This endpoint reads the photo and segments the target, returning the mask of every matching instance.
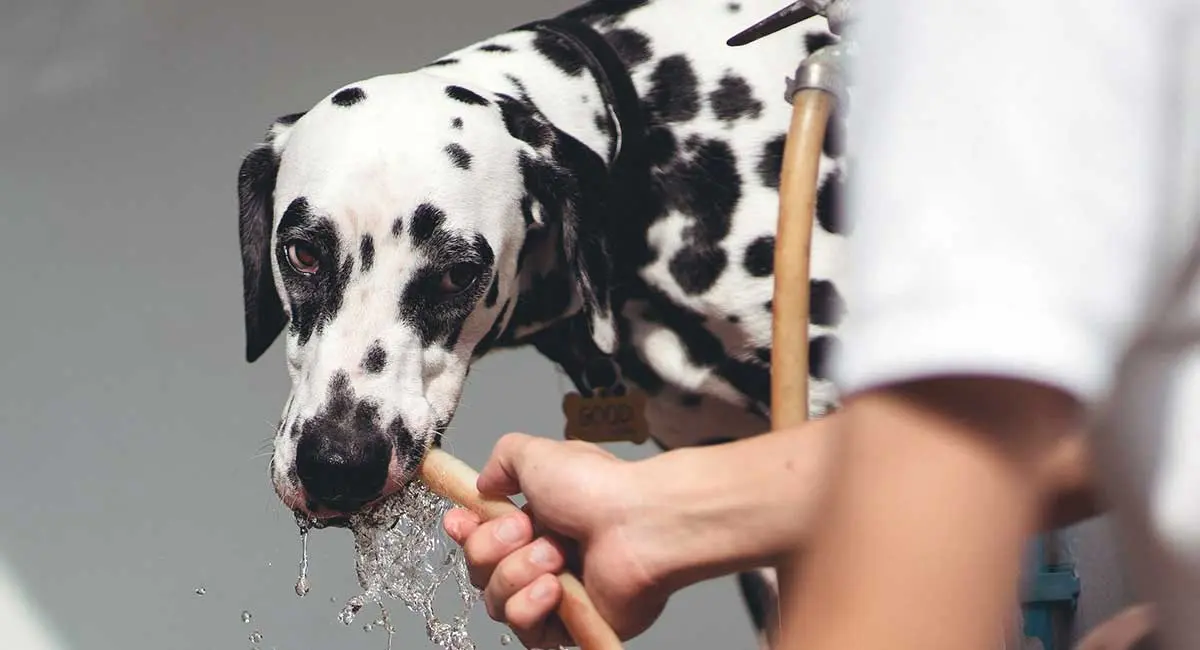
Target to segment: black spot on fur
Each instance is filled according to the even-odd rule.
[[[654,167],[660,168],[670,163],[676,155],[678,148],[674,134],[668,129],[664,127],[653,127],[647,131],[646,145],[648,162]]]
[[[344,107],[348,107],[358,103],[366,98],[365,92],[360,87],[350,87],[339,91],[332,96],[331,100],[333,104]]]
[[[375,253],[375,248],[373,238],[369,234],[363,236],[360,243],[360,249],[361,267],[363,272],[369,271],[373,265]]]
[[[775,237],[767,235],[757,238],[747,246],[743,262],[747,273],[753,277],[765,277],[771,275],[773,271]]]
[[[354,256],[346,254],[339,266],[338,257],[345,253],[335,225],[327,218],[314,214],[305,198],[301,197],[292,201],[282,215],[278,229],[278,239],[284,243],[292,239],[300,239],[307,242],[319,251],[320,268],[315,274],[306,275],[295,272],[288,261],[285,247],[280,245],[275,252],[292,307],[291,331],[296,334],[300,345],[306,344],[312,335],[334,319],[342,307],[345,290],[354,267]]]
[[[520,204],[523,218],[526,228],[530,227],[534,225],[535,219],[532,208],[533,206],[533,199],[529,194],[523,195]]]
[[[769,399],[771,381],[769,368],[755,362],[729,358],[724,360],[717,368],[717,374],[736,387],[745,394],[760,402],[766,403]]]
[[[380,341],[376,340],[370,347],[367,352],[362,364],[364,371],[370,374],[378,374],[385,368],[387,360],[387,355]]]
[[[396,218],[393,223],[391,230],[392,235],[395,237],[399,237],[403,234],[404,228],[403,220],[400,218]]]
[[[845,226],[842,196],[843,183],[841,173],[835,169],[827,177],[819,189],[816,198],[816,218],[821,227],[831,234],[844,234]]]
[[[415,210],[409,228],[414,247],[425,247],[433,240],[435,235],[441,232],[446,216],[442,210],[429,203],[422,203]]]
[[[553,132],[550,126],[538,118],[528,106],[517,100],[502,95],[498,100],[501,112],[507,131],[515,138],[524,142],[537,149],[543,148],[553,140]]]
[[[779,188],[782,167],[786,135],[782,133],[764,144],[757,166],[757,171],[764,186],[775,189]]]
[[[756,358],[761,362],[765,364],[770,364],[772,356],[772,350],[769,348],[760,348],[755,349],[754,353]]]
[[[306,114],[306,111],[301,111],[282,116],[275,120],[277,124],[288,126],[295,124],[298,120]]]
[[[545,57],[563,72],[571,76],[578,76],[585,67],[585,63],[580,53],[571,45],[558,36],[544,31],[539,31],[535,37],[533,44],[538,53]]]
[[[683,394],[680,398],[679,403],[686,407],[692,408],[700,406],[703,400],[702,395],[688,392]]]
[[[680,305],[667,296],[650,287],[643,287],[649,307],[652,311],[652,318],[677,335],[684,347],[687,360],[693,365],[712,368],[722,363],[727,357],[724,347],[718,337],[705,327],[703,317],[684,306]]]
[[[709,98],[710,104],[714,112],[720,120],[730,122],[743,117],[759,117],[763,108],[763,103],[754,97],[751,86],[745,79],[731,72],[726,72],[718,82],[718,88],[710,93]]]
[[[681,54],[669,56],[661,60],[650,76],[651,87],[647,96],[652,115],[663,122],[685,122],[695,118],[699,111],[700,105],[697,76],[686,56]]]
[[[810,285],[810,320],[812,324],[831,327],[840,324],[845,312],[845,305],[834,284],[826,280],[811,280]]]
[[[447,153],[455,167],[465,170],[469,170],[473,159],[472,155],[463,147],[459,144],[455,143],[451,143],[445,147],[444,151]]]
[[[736,13],[740,12],[741,8],[740,3],[735,2],[731,2],[726,5],[727,10],[731,13]]]
[[[517,92],[517,99],[527,105],[532,105],[533,103],[526,87],[522,81],[514,75],[510,74],[506,74],[505,77],[513,86]]]
[[[764,305],[764,310],[768,312],[769,313],[773,313],[773,300],[768,300]]]
[[[609,117],[606,113],[598,112],[593,115],[593,123],[597,130],[606,135],[610,132],[610,121]]]
[[[454,58],[444,58],[435,61],[429,64],[430,67],[435,66],[446,66],[456,64],[458,63],[458,59]]]
[[[831,378],[833,358],[836,353],[838,345],[837,339],[831,335],[821,335],[810,339],[809,346],[810,374],[814,379],[825,380]]]
[[[702,293],[711,288],[727,266],[727,255],[723,249],[710,245],[703,245],[698,242],[691,246],[679,250],[668,263],[669,271],[686,294],[693,295]]]
[[[805,49],[808,54],[812,54],[823,48],[837,43],[838,39],[830,33],[822,32],[807,33],[804,37],[804,41]]]
[[[681,233],[685,245],[668,264],[672,275],[683,290],[690,295],[702,293],[711,287],[727,264],[727,255],[718,245],[729,233],[733,213],[741,196],[741,183],[732,149],[727,142],[693,136],[685,145],[690,155],[678,162],[663,176],[662,185],[672,207],[692,217],[695,221]]]
[[[613,30],[603,35],[624,64],[631,69],[650,60],[653,54],[650,39],[642,33],[633,29],[624,28]]]
[[[416,448],[415,442],[410,431],[403,421],[401,417],[397,416],[388,426],[386,430],[386,435],[395,445],[397,457],[403,460],[407,460],[411,462],[413,459],[420,460],[421,455]]]
[[[445,88],[445,94],[450,98],[469,105],[486,106],[490,104],[489,100],[470,90],[461,86],[455,85],[450,85]]]
[[[514,48],[500,44],[491,43],[482,45],[479,49],[481,51],[495,53],[505,53],[512,52]]]
[[[463,128],[463,121],[461,117],[456,117],[451,121],[451,125],[453,129],[460,130]]]
[[[422,345],[427,346],[438,340],[454,346],[465,320],[471,313],[485,290],[484,283],[489,281],[495,259],[494,252],[483,236],[478,234],[471,239],[443,230],[442,223],[444,216],[439,213],[414,218],[413,231],[414,240],[421,240],[429,258],[425,265],[418,269],[402,293],[399,304],[400,319],[417,330]],[[445,296],[440,289],[441,280],[446,270],[457,263],[471,263],[485,269],[487,274],[469,288],[456,295]],[[424,233],[419,239],[417,232]]]
[[[730,314],[726,316],[726,321],[732,324],[739,324],[741,321],[741,317],[736,314]]]

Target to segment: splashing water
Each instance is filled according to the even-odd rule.
[[[385,605],[385,598],[398,600],[410,611],[424,617],[427,637],[441,650],[476,650],[467,628],[470,612],[482,595],[471,583],[464,557],[442,529],[442,517],[453,504],[447,499],[433,493],[421,481],[415,481],[369,511],[351,516],[348,526],[354,536],[356,573],[362,593],[348,599],[337,617],[342,624],[351,625],[361,610],[369,603],[377,605],[381,613],[380,618],[363,626],[364,631],[384,630],[388,636],[388,649],[391,649],[395,629]],[[458,611],[447,619],[439,616],[434,606],[440,589],[450,581],[457,587]],[[301,582],[307,594],[307,548],[305,543],[297,594],[301,593]],[[315,524],[298,517],[297,521],[304,539]]]
[[[243,610],[241,614],[241,619],[243,623],[247,624],[251,621],[252,617],[251,613],[247,610]]]

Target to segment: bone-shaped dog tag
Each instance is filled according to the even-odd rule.
[[[646,396],[642,391],[630,390],[622,395],[609,395],[601,391],[591,397],[585,397],[575,392],[565,394],[563,401],[563,410],[566,417],[564,432],[565,438],[595,443],[630,442],[641,444],[649,440],[649,427],[645,417]]]

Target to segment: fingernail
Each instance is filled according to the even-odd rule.
[[[521,530],[517,522],[512,519],[509,519],[502,522],[497,528],[495,533],[498,540],[506,544],[512,544],[520,540]]]
[[[552,552],[549,544],[544,541],[539,541],[530,552],[529,559],[535,565],[545,567],[551,566],[552,561]]]
[[[551,594],[551,587],[548,581],[542,581],[533,586],[530,592],[530,598],[534,601],[539,602],[547,600]]]

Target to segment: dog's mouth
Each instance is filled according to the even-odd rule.
[[[440,447],[449,422],[437,427],[428,445],[421,451],[400,456],[393,453],[383,486],[377,495],[359,505],[349,508],[333,508],[322,504],[309,496],[298,476],[294,474],[286,480],[273,480],[277,495],[286,507],[291,510],[298,523],[303,527],[314,529],[333,528],[349,528],[354,517],[358,514],[371,511],[394,495],[406,489],[410,483],[418,478],[419,468],[429,450]]]

